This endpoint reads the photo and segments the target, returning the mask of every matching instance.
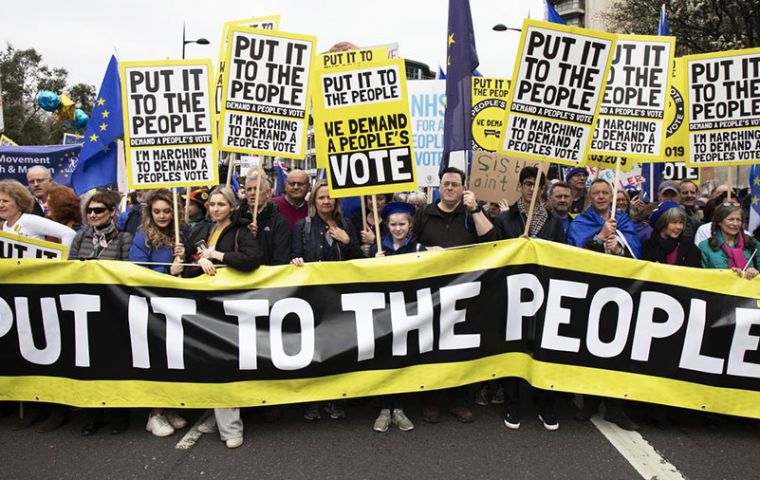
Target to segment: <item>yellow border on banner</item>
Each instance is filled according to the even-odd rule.
[[[119,66],[122,89],[122,118],[124,130],[124,141],[126,172],[129,190],[202,186],[218,183],[217,152],[217,134],[214,122],[215,118],[214,102],[213,97],[215,93],[214,86],[214,70],[210,59],[188,59],[182,60],[131,61],[127,62],[120,62]],[[209,114],[209,129],[211,136],[211,143],[199,143],[182,145],[182,147],[211,147],[211,155],[208,160],[212,165],[213,178],[211,182],[204,180],[186,182],[137,184],[133,183],[132,170],[131,151],[136,148],[130,146],[129,108],[126,77],[127,68],[154,67],[162,67],[165,66],[169,67],[180,66],[201,66],[207,69],[208,90],[207,94],[208,102],[207,107]],[[148,150],[172,147],[172,145],[162,145],[160,146],[150,146],[138,147],[139,150]]]
[[[270,21],[274,23],[274,31],[279,31],[280,17],[279,13],[278,15],[273,15],[261,17],[252,17],[245,19],[226,21],[225,25],[243,26],[247,28],[255,28],[250,26],[251,23],[261,23],[270,22]],[[273,31],[268,29],[259,28],[260,30],[269,31]]]
[[[502,155],[574,166],[585,166],[586,158],[590,151],[591,141],[595,126],[598,120],[599,112],[603,96],[603,92],[599,94],[590,127],[590,133],[586,147],[580,156],[581,160],[576,162],[544,156],[513,151],[508,151],[503,149],[504,142],[509,123],[510,112],[514,94],[517,88],[517,82],[529,27],[533,27],[578,35],[611,42],[608,60],[602,76],[605,80],[601,88],[603,89],[610,69],[615,50],[617,35],[583,28],[530,19],[525,19],[523,25],[515,62],[511,79],[511,86],[507,101],[503,125],[496,152]],[[563,121],[559,119],[552,120],[575,125],[586,126],[578,122]],[[537,117],[523,113],[518,115],[539,118],[545,117]]]
[[[15,242],[33,245],[42,248],[59,252],[62,258],[54,260],[66,261],[68,257],[68,249],[65,245],[48,241],[33,238],[0,231],[0,237],[6,238]],[[48,262],[52,259],[33,259]],[[17,259],[5,259],[12,261]],[[26,261],[30,259],[22,259]]]
[[[412,254],[337,262],[317,262],[298,267],[290,265],[276,266],[263,266],[251,273],[240,272],[233,269],[220,269],[215,277],[201,276],[188,279],[166,275],[129,262],[101,260],[93,262],[70,261],[53,262],[37,259],[0,259],[0,285],[29,284],[59,285],[86,284],[165,288],[192,291],[235,291],[271,288],[409,281],[446,275],[463,275],[473,272],[504,267],[530,264],[591,274],[677,286],[721,294],[760,300],[760,279],[750,281],[739,278],[730,270],[701,269],[668,265],[607,255],[579,248],[536,239],[513,239],[442,251],[426,251]]]
[[[664,98],[663,115],[662,119],[651,119],[647,117],[632,117],[616,115],[603,115],[600,113],[597,121],[601,121],[602,117],[608,118],[639,119],[660,122],[661,126],[660,151],[650,155],[615,151],[609,150],[599,150],[589,149],[589,154],[593,154],[613,156],[623,156],[627,158],[630,164],[636,162],[665,162],[664,154],[667,125],[665,126],[667,105],[670,95],[670,89],[672,81],[672,67],[675,56],[675,37],[669,36],[636,35],[628,34],[618,34],[617,42],[635,42],[659,44],[669,44],[669,55],[665,63],[664,76],[665,84],[663,88],[664,92]],[[613,163],[613,167],[603,166],[603,168],[615,168]]]
[[[413,365],[397,369],[362,371],[304,379],[256,380],[222,383],[198,383],[130,380],[78,380],[61,377],[36,376],[0,377],[0,400],[40,401],[66,404],[81,407],[129,407],[212,408],[261,406],[400,393],[429,391],[481,382],[504,377],[522,377],[536,387],[553,391],[569,392],[648,402],[731,415],[760,418],[760,392],[703,385],[696,383],[632,373],[539,361],[524,353],[511,352],[467,361]],[[683,402],[673,402],[673,398],[681,398]]]
[[[740,57],[752,55],[760,55],[760,47],[699,54],[690,55],[682,57],[684,62],[684,93],[686,105],[685,114],[685,123],[686,129],[684,142],[685,152],[685,161],[687,166],[696,168],[707,167],[732,166],[741,165],[752,165],[760,162],[760,158],[754,158],[750,160],[716,161],[703,162],[692,164],[691,159],[691,135],[695,133],[704,133],[716,131],[733,131],[760,130],[760,126],[729,128],[697,130],[693,131],[690,128],[691,113],[690,96],[690,86],[691,82],[689,62],[696,61],[734,57]]]
[[[372,62],[354,63],[327,68],[319,67],[315,72],[313,94],[316,99],[312,101],[315,121],[315,141],[317,161],[317,166],[328,170],[327,179],[330,196],[334,198],[338,198],[361,195],[383,194],[417,189],[416,159],[414,154],[411,117],[406,80],[405,61],[401,58],[382,58]],[[404,130],[408,132],[410,159],[412,170],[412,179],[402,183],[392,183],[363,187],[343,188],[336,191],[333,187],[329,164],[327,160],[328,154],[327,138],[318,127],[328,121],[344,120],[350,118],[354,118],[354,114],[360,112],[365,115],[379,116],[394,113],[404,113],[408,120],[407,126]],[[324,97],[322,87],[322,75],[350,72],[382,67],[396,67],[398,71],[400,92],[400,99],[374,103],[365,105],[355,105],[345,106],[328,109],[324,108]],[[350,150],[340,154],[351,154]],[[389,148],[403,146],[399,144]]]
[[[317,37],[315,36],[269,30],[248,28],[243,26],[230,24],[227,29],[226,45],[231,45],[233,34],[237,32],[241,33],[263,35],[292,40],[298,40],[311,43],[311,52],[304,95],[305,99],[304,108],[305,113],[302,119],[269,114],[229,110],[236,114],[253,116],[252,115],[276,118],[287,118],[303,123],[301,145],[301,151],[293,153],[256,149],[247,149],[236,147],[225,146],[223,141],[225,116],[228,110],[226,106],[230,68],[229,67],[232,53],[231,49],[227,49],[224,56],[225,68],[223,75],[223,80],[221,98],[221,105],[219,117],[219,148],[224,151],[253,155],[272,156],[296,159],[303,159],[306,153],[306,148],[308,125],[308,119],[310,112],[309,104],[312,87],[312,73],[315,62],[317,43]]]

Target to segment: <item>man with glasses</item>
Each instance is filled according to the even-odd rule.
[[[420,243],[428,247],[448,248],[496,240],[496,236],[493,226],[477,202],[473,192],[464,189],[465,173],[455,167],[448,167],[443,172],[440,183],[440,202],[418,209],[414,222],[414,233]],[[448,389],[449,411],[461,422],[468,423],[473,421],[473,415],[467,404],[467,386]],[[441,419],[439,409],[442,391],[423,394],[423,419],[429,423],[438,423]]]
[[[519,174],[520,198],[505,212],[498,216],[494,223],[499,239],[514,239],[524,235],[534,189],[540,188],[539,194],[545,188],[545,176],[541,175],[540,185],[536,185],[538,168],[529,166],[522,169]],[[527,236],[564,244],[566,240],[565,230],[560,219],[536,200]],[[504,379],[504,387],[506,398],[506,406],[504,420],[505,425],[511,429],[518,429],[520,425],[520,391],[521,379],[514,377]],[[538,417],[546,430],[556,430],[560,427],[554,408],[555,395],[551,392],[533,388],[533,401],[538,411]],[[570,191],[567,189],[565,201],[569,207]]]
[[[291,231],[295,229],[295,225],[299,220],[308,217],[308,206],[305,198],[310,189],[309,178],[307,173],[302,170],[291,170],[287,177],[285,185],[285,194],[272,200],[278,207],[280,212],[287,221]]]
[[[46,206],[47,194],[50,189],[54,186],[51,175],[48,169],[43,166],[37,165],[28,169],[27,174],[27,180],[29,189],[35,198],[35,204],[31,213],[40,216],[46,216],[47,210]]]

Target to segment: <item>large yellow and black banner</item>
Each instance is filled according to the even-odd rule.
[[[215,277],[176,278],[125,262],[53,262],[34,259],[0,260],[0,400],[35,400],[83,406],[200,407],[252,406],[432,390],[509,376],[521,377],[542,389],[585,393],[760,418],[760,317],[758,281],[739,279],[733,272],[673,267],[614,257],[538,240],[520,239],[450,250],[344,262],[261,268],[251,275],[226,269]]]

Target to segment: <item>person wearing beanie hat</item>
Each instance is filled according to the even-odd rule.
[[[699,250],[690,239],[685,240],[683,235],[687,221],[687,215],[677,201],[667,201],[660,204],[651,214],[649,218],[649,225],[653,228],[652,236],[642,244],[642,259],[654,262],[667,264],[693,267],[697,268],[701,267],[701,258]]]
[[[586,182],[588,178],[588,171],[582,167],[575,167],[568,171],[565,178],[566,182],[570,184],[572,188],[572,203],[569,212],[573,217],[578,214],[583,212],[585,208],[587,189]]]
[[[207,210],[206,203],[208,200],[208,189],[204,187],[190,191],[189,200],[187,195],[182,196],[183,200],[190,202],[188,208],[189,212],[188,225],[191,229],[201,223],[206,222],[206,214]]]
[[[416,211],[416,207],[410,203],[396,201],[388,203],[382,209],[381,216],[387,227],[388,233],[382,238],[382,250],[378,252],[376,244],[371,246],[370,255],[379,257],[424,251],[427,250],[425,246],[417,242],[412,230],[413,221]],[[397,425],[401,431],[410,431],[416,427],[404,412],[405,403],[403,394],[379,396],[380,412],[373,425],[373,430],[380,432],[386,432],[391,424]]]

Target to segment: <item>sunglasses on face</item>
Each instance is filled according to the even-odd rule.
[[[723,206],[737,207],[741,205],[740,204],[736,202],[723,202],[722,205]]]
[[[88,215],[91,214],[101,214],[107,211],[107,208],[103,207],[88,207],[90,208],[86,208],[86,212]]]

